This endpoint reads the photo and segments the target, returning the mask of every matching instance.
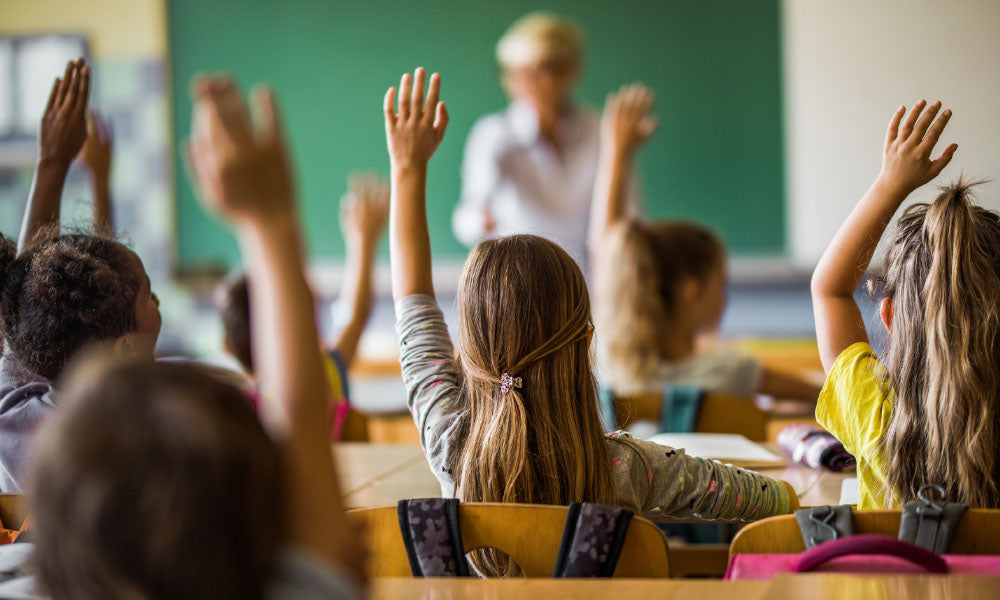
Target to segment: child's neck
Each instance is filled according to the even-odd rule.
[[[665,337],[661,351],[665,361],[670,362],[677,362],[688,359],[695,354],[696,348],[696,336],[694,332],[683,326],[676,326],[671,328],[674,333]]]

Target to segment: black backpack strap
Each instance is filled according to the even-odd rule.
[[[632,512],[624,509],[591,503],[572,503],[569,508],[562,540],[552,577],[612,577],[633,515]]]
[[[925,485],[918,492],[918,500],[908,502],[903,507],[898,539],[916,544],[931,552],[942,554],[948,552],[954,539],[959,524],[968,507],[966,504],[946,502],[946,492],[941,486]],[[939,499],[935,502],[929,498],[932,491],[937,493]]]
[[[825,542],[849,536],[854,534],[853,514],[850,505],[842,505],[838,506],[821,506],[796,510],[794,514],[802,534],[806,549],[811,548]]]
[[[459,500],[452,498],[424,498],[399,501],[397,507],[400,529],[414,577],[442,577],[469,576],[460,529],[458,514]]]

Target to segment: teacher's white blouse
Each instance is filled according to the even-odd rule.
[[[453,215],[454,236],[470,248],[484,238],[484,212],[487,205],[495,225],[493,235],[499,236],[520,233],[531,233],[543,236],[559,244],[582,266],[587,265],[587,232],[599,146],[599,114],[577,107],[559,123],[557,134],[562,152],[558,153],[550,142],[540,136],[536,113],[528,104],[514,103],[503,111],[482,117],[472,128],[466,143],[462,173],[462,198]]]

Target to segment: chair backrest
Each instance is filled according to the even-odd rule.
[[[705,393],[695,423],[695,432],[740,434],[753,441],[767,441],[767,413],[758,407],[750,397],[717,393]],[[625,428],[636,420],[648,420],[659,421],[662,404],[662,393],[657,391],[630,394],[616,395],[614,401],[618,427]]]
[[[0,521],[6,529],[19,529],[24,521],[25,513],[25,498],[23,494],[8,493],[0,494]]]
[[[552,577],[567,515],[567,506],[463,502],[459,508],[459,519],[465,553],[480,548],[495,548],[504,552],[514,559],[527,577]],[[374,577],[410,577],[412,572],[399,527],[397,506],[355,509],[347,513],[349,520],[364,527],[368,531],[370,556],[370,575]],[[647,519],[632,517],[614,577],[670,577],[666,538],[658,527]]]
[[[781,515],[752,523],[742,528],[735,537],[730,546],[730,556],[737,554],[772,554],[797,553],[805,551],[805,545],[794,515]],[[970,509],[963,515],[949,553],[954,554],[1000,554],[1000,510],[988,509]],[[859,534],[880,534],[897,538],[901,517],[901,510],[854,511],[854,533]]]

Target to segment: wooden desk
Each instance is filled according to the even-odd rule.
[[[392,505],[400,499],[441,496],[440,486],[433,475],[419,446],[358,443],[342,443],[334,446],[334,454],[338,465],[347,508]],[[801,465],[791,464],[780,468],[760,469],[762,473],[788,481],[798,493],[800,504],[807,506],[839,504],[841,483],[844,478],[854,476],[854,472],[836,473],[811,469]],[[655,515],[648,515],[657,520],[665,520]]]
[[[985,577],[954,575],[948,576],[930,575],[886,576],[867,575],[859,576],[832,574],[818,575],[783,575],[772,580],[762,596],[770,600],[783,600],[813,598],[817,600],[828,599],[861,600],[960,600],[996,598],[1000,597],[1000,577]]]
[[[625,579],[551,579],[511,580],[381,578],[372,581],[370,597],[374,600],[449,600],[463,598],[488,598],[495,600],[542,598],[549,600],[630,597],[669,600],[717,600],[722,597],[743,600],[785,600],[811,598],[818,600],[961,600],[999,597],[1000,578],[965,576],[858,576],[832,575],[784,575],[769,581],[749,581]]]
[[[443,579],[379,578],[372,581],[370,598],[374,600],[448,600],[464,598],[488,598],[492,600],[521,600],[525,598],[544,598],[548,600],[627,598],[643,598],[663,600],[717,600],[728,597],[741,600],[760,600],[770,581],[730,581],[639,579],[517,579],[511,580]]]
[[[396,504],[400,499],[441,496],[441,489],[431,472],[421,449],[418,445],[404,444],[341,443],[332,445],[344,496],[345,508],[349,509]]]

